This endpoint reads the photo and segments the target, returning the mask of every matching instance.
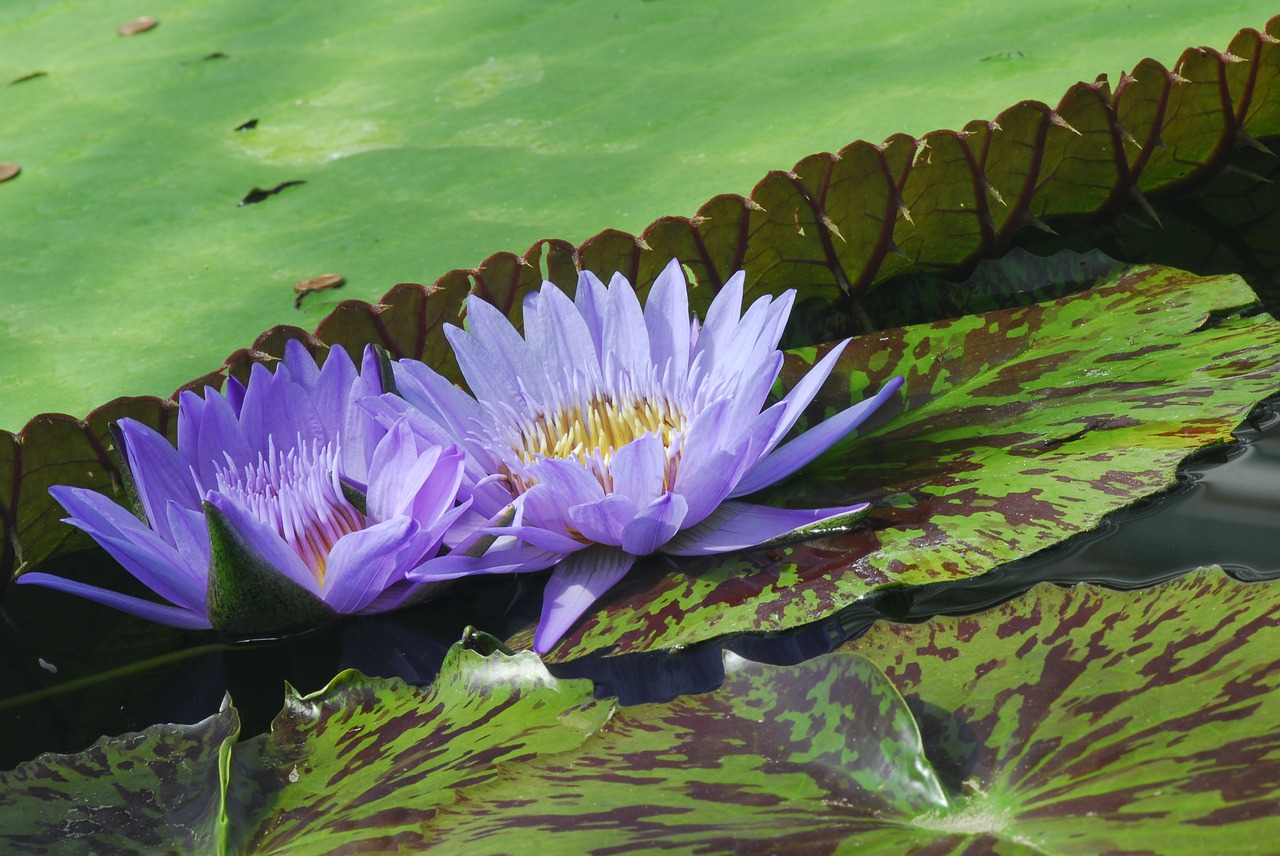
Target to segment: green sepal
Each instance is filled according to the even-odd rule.
[[[207,594],[208,617],[215,629],[230,636],[242,638],[271,636],[308,629],[325,623],[337,616],[333,609],[313,594],[292,581],[263,558],[233,527],[222,512],[209,502],[203,502],[203,508],[210,536],[211,560]]]
[[[398,391],[395,381],[391,357],[386,348],[376,344],[372,346],[378,361],[380,383],[383,393],[390,393],[398,395]]]
[[[367,495],[344,477],[340,477],[340,488],[345,499],[362,515],[367,515]]]
[[[117,422],[113,421],[109,425],[109,432],[113,440],[113,454],[121,485],[128,507],[139,520],[149,527],[150,523],[136,485],[128,460],[125,438]]]

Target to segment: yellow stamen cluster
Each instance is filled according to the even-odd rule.
[[[685,426],[685,415],[664,402],[657,405],[645,398],[617,402],[609,393],[593,395],[582,407],[562,410],[552,415],[540,414],[521,429],[520,442],[514,449],[523,461],[530,463],[540,456],[564,459],[577,459],[586,467],[598,455],[601,462],[607,467],[615,450],[646,434],[657,433],[668,450]]]

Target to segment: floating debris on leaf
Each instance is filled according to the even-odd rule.
[[[126,22],[117,27],[117,33],[121,36],[130,36],[145,32],[155,28],[158,24],[157,20],[148,16],[142,16]]]
[[[15,177],[21,172],[21,168],[18,164],[11,162],[0,162],[0,182],[5,182]]]
[[[303,299],[312,292],[338,288],[345,284],[345,278],[338,274],[329,273],[307,278],[295,283],[294,290],[297,295],[295,302],[295,308],[300,310]]]
[[[11,86],[26,82],[43,77],[47,76],[48,73],[44,71],[34,71],[17,77],[10,80],[8,85]]]
[[[307,183],[302,180],[293,180],[281,183],[269,189],[263,189],[255,186],[238,204],[238,207],[259,203],[272,196],[277,194],[290,187]]]
[[[257,127],[259,120],[255,118],[252,118],[237,126],[234,130],[239,132],[251,130],[255,129]]]

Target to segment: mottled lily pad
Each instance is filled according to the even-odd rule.
[[[1226,441],[1254,403],[1280,387],[1280,323],[1250,310],[1255,295],[1236,277],[1203,278],[1158,267],[1128,270],[1089,291],[1042,304],[879,333],[853,340],[809,415],[811,421],[866,395],[894,374],[905,375],[905,407],[885,408],[857,437],[806,469],[804,477],[769,492],[769,501],[820,507],[867,500],[876,505],[867,527],[782,549],[695,560],[656,558],[637,566],[551,654],[560,660],[603,650],[628,652],[684,645],[728,633],[785,629],[823,618],[873,589],[894,584],[920,584],[975,576],[1094,527],[1103,515],[1172,485],[1179,461],[1203,445]],[[795,378],[808,361],[797,358],[784,368],[784,385]],[[528,644],[523,634],[512,645]]]
[[[1236,582],[1215,569],[1204,569],[1150,589],[1119,593],[1083,586],[1066,589],[1042,584],[1022,598],[975,616],[938,618],[920,625],[880,624],[847,648],[881,664],[919,720],[929,756],[942,776],[965,793],[954,809],[920,816],[912,822],[932,832],[935,853],[978,852],[965,847],[1044,853],[1205,853],[1270,851],[1280,828],[1274,795],[1280,791],[1280,665],[1274,655],[1280,640],[1280,584]]]
[[[45,756],[0,778],[0,842],[33,853],[206,848],[215,835],[232,853],[302,853],[442,849],[449,853],[594,852],[601,848],[750,853],[774,852],[783,839],[791,852],[1039,853],[1158,852],[1164,854],[1222,852],[1240,842],[1267,842],[1280,830],[1272,796],[1280,786],[1280,667],[1270,654],[1280,642],[1280,585],[1239,583],[1212,568],[1135,593],[1041,585],[1018,599],[977,616],[937,618],[920,625],[882,623],[846,648],[795,667],[768,666],[725,654],[726,681],[713,692],[628,709],[590,700],[586,682],[557,682],[528,654],[483,656],[455,648],[436,685],[426,691],[346,672],[321,694],[291,699],[271,733],[236,745],[233,710],[193,727],[158,726],[131,738],[103,742],[82,756]],[[97,838],[59,838],[66,830],[93,831]],[[96,788],[89,808],[77,795]]]

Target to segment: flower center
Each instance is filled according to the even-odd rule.
[[[337,439],[321,447],[316,440],[309,449],[298,439],[297,445],[285,451],[275,449],[273,438],[269,438],[267,456],[259,455],[256,464],[247,466],[238,472],[230,465],[217,473],[218,491],[241,505],[262,523],[273,528],[310,569],[319,583],[323,584],[328,553],[343,535],[366,528],[365,516],[350,503],[343,493],[337,466],[339,447]]]
[[[658,405],[645,398],[634,398],[619,402],[607,393],[597,393],[579,407],[563,409],[552,415],[540,413],[520,427],[519,440],[514,449],[524,463],[531,463],[539,457],[576,459],[588,467],[596,460],[608,467],[615,450],[646,434],[657,433],[669,451],[677,442],[686,422],[684,414],[666,404]]]

